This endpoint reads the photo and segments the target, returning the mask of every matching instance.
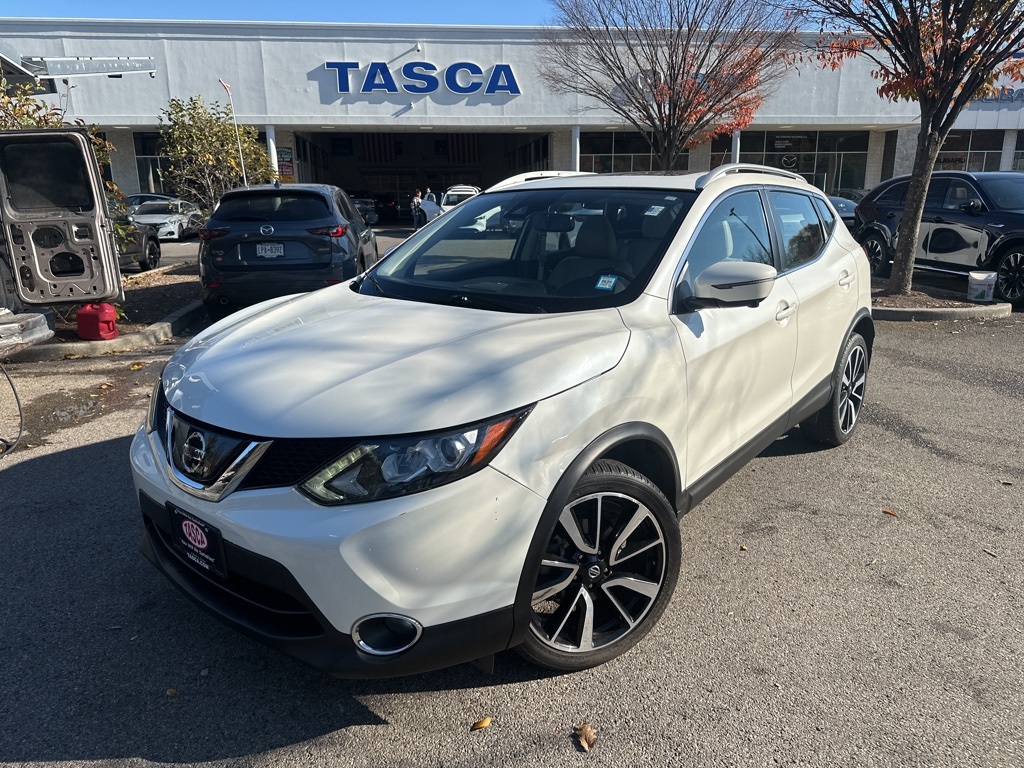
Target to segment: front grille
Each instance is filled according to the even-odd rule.
[[[310,439],[276,439],[239,485],[238,490],[273,487],[294,486],[341,455],[357,442],[349,438],[312,438]]]

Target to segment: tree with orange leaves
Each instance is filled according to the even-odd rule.
[[[821,64],[834,69],[853,57],[867,57],[876,67],[871,74],[880,82],[877,93],[887,99],[919,102],[921,119],[912,175],[897,236],[888,293],[907,294],[911,290],[913,266],[926,195],[939,150],[961,112],[972,100],[999,93],[999,82],[1020,82],[1024,75],[1024,9],[1020,0],[795,0],[801,4],[798,14],[816,21],[820,34],[815,52]]]
[[[795,44],[795,29],[800,20],[765,3],[724,0],[551,0],[557,13],[545,35],[545,46],[541,54],[541,77],[556,92],[582,94],[632,124],[646,137],[663,170],[670,170],[686,149],[748,126],[764,99],[787,68],[787,59]]]

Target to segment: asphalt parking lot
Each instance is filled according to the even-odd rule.
[[[0,461],[0,550],[4,587],[0,594],[0,765],[480,766],[665,765],[708,766],[1019,766],[1024,764],[1024,375],[1024,314],[987,322],[880,323],[860,434],[843,449],[820,450],[795,431],[782,438],[681,521],[685,559],[675,597],[657,629],[632,652],[599,669],[571,675],[547,675],[504,653],[493,676],[467,666],[391,681],[335,681],[240,636],[186,601],[138,552],[140,524],[127,464],[128,444],[148,405],[148,390],[173,345],[104,358],[8,366],[27,408],[29,448]],[[597,727],[598,741],[589,755],[576,750],[568,734],[584,719]],[[14,432],[13,405],[0,379],[0,434]],[[491,716],[491,727],[471,734],[470,724]]]

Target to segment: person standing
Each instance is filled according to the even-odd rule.
[[[437,202],[435,195],[433,194],[431,190],[428,185],[426,188],[426,192],[423,199],[433,203]]]
[[[411,207],[414,229],[418,229],[420,227],[421,205],[423,198],[420,190],[416,189],[411,202]]]

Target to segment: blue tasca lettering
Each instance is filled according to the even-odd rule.
[[[439,81],[436,75],[430,73],[437,72],[437,66],[427,62],[409,62],[402,67],[402,77],[409,82],[403,84],[403,88],[406,92],[414,94],[427,94],[436,92],[439,87]]]
[[[459,73],[464,71],[473,76],[479,76],[483,74],[482,68],[475,64],[470,62],[458,62],[449,66],[445,72],[444,79],[446,87],[452,92],[458,94],[471,94],[479,91],[482,86],[482,82],[471,81],[464,85],[459,82]]]
[[[349,78],[349,72],[354,69],[358,69],[359,65],[357,62],[324,62],[325,69],[335,69],[338,82],[338,93],[350,93]]]
[[[485,94],[491,95],[499,93],[506,93],[519,96],[521,92],[510,65],[506,64],[497,64],[493,68],[484,91]]]
[[[361,93],[371,93],[375,91],[383,91],[389,93],[397,93],[398,89],[397,85],[392,75],[385,62],[372,62],[368,67],[361,89]]]

